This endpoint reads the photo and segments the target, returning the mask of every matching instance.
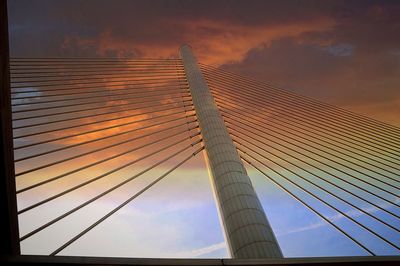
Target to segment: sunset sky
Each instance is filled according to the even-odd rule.
[[[30,56],[145,57],[176,57],[179,46],[184,43],[189,43],[202,63],[218,66],[323,100],[396,125],[400,125],[399,111],[400,107],[400,21],[399,17],[400,5],[397,1],[205,1],[119,1],[38,1],[18,0],[9,2],[11,56]]]
[[[8,2],[9,15],[10,57],[178,58],[178,48],[185,43],[190,44],[199,62],[247,76],[348,109],[400,127],[400,1],[270,1],[240,0],[165,1],[57,0],[14,0]],[[202,154],[194,159],[153,190],[128,206],[60,254],[68,255],[159,257],[228,257],[212,192]],[[285,256],[291,257],[304,256],[365,255],[364,251],[302,208],[300,204],[275,187],[253,169],[249,173]],[[20,222],[22,232],[26,233],[57,213],[61,213],[71,207],[69,200],[82,199],[97,192],[93,186],[33,212],[21,215]],[[59,245],[83,224],[88,224],[105,209],[110,209],[114,199],[106,199],[86,212],[76,216],[79,222],[70,220],[70,232],[56,226],[41,236]],[[45,188],[18,198],[19,207],[34,203],[41,197],[70,184],[66,181],[57,186]],[[53,244],[38,243],[38,238],[32,238],[22,243],[23,251],[30,254],[47,254],[54,249]],[[139,182],[115,194],[119,199],[146,184]],[[25,179],[28,185],[34,178],[45,179],[46,175],[40,173]],[[391,250],[376,246],[384,254],[397,254]],[[45,173],[54,175],[59,169]],[[399,236],[394,236],[396,242],[400,243]],[[17,185],[24,185],[24,181],[17,181]],[[70,141],[83,141],[83,137]],[[136,172],[146,165],[139,165]],[[109,183],[122,177],[116,176]],[[333,219],[341,219],[330,213]],[[113,249],[104,243],[112,243]]]

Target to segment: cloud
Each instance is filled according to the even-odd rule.
[[[350,44],[341,43],[343,44],[331,45],[333,46],[328,46],[325,50],[332,54],[336,56],[349,56],[353,54],[354,50],[354,46]]]
[[[156,58],[162,58],[177,57],[178,47],[183,43],[189,43],[194,49],[198,59],[207,64],[220,65],[225,63],[240,62],[250,50],[269,43],[273,40],[285,37],[294,37],[306,32],[325,31],[334,25],[334,21],[327,17],[324,17],[302,22],[296,22],[280,25],[244,25],[227,21],[223,21],[210,19],[191,19],[183,20],[179,18],[171,18],[159,19],[160,27],[164,29],[161,35],[171,34],[176,36],[175,41],[169,41],[165,43],[164,41],[156,42],[145,39],[138,39],[137,36],[127,34],[123,35],[116,33],[109,29],[106,29],[97,36],[90,37],[70,36],[66,36],[64,41],[61,47],[61,51],[77,53],[83,53],[88,50],[95,51],[96,55],[101,56],[133,57],[138,56]],[[177,33],[170,32],[175,30]]]
[[[178,257],[194,258],[209,254],[210,253],[221,250],[226,248],[226,243],[224,242],[219,242],[221,243],[214,244],[204,247],[187,251],[178,253],[175,255]]]
[[[110,8],[107,1],[56,1],[43,1],[34,4],[28,1],[10,1],[10,23],[11,55],[16,56],[84,56],[119,57],[178,57],[178,46],[184,43],[190,43],[200,61],[207,64],[220,65],[239,73],[253,76],[291,90],[358,111],[364,111],[380,120],[400,125],[395,106],[399,98],[399,84],[400,66],[398,54],[400,40],[398,15],[400,4],[390,1],[369,2],[347,1],[302,1],[294,3],[290,1],[176,1],[134,1],[121,1]],[[389,112],[380,102],[391,103]]]
[[[179,168],[175,172],[134,200],[64,251],[63,255],[142,257],[183,257],[202,256],[215,257],[211,252],[218,251],[223,252],[224,248],[222,234],[206,170],[202,169],[196,170]],[[89,205],[82,210],[52,226],[31,239],[22,242],[23,254],[46,254],[88,226],[139,190],[167,169],[163,169],[160,173],[154,172],[143,179],[139,179],[111,194]],[[94,195],[98,194],[98,190],[87,189],[80,193],[73,193],[54,205],[46,206],[33,212],[26,213],[20,217],[20,222],[23,227],[22,235],[42,224],[71,208],[80,201],[86,200]],[[103,185],[112,186],[110,182]]]
[[[391,1],[230,1],[119,1],[115,3],[108,1],[82,1],[52,0],[31,1],[9,0],[11,56],[44,57],[52,56],[71,57],[178,57],[178,47],[183,43],[190,43],[201,62],[214,65],[278,85],[282,87],[366,114],[385,121],[400,125],[397,108],[400,104],[399,83],[400,69],[399,50],[400,36],[399,3]],[[102,231],[106,236],[100,234],[75,246],[75,252],[87,252],[81,249],[108,239],[114,240],[123,246],[125,254],[131,255],[132,246],[124,244],[134,239],[144,255],[154,256],[154,245],[165,257],[175,253],[184,256],[202,256],[223,249],[222,239],[212,239],[206,243],[190,234],[191,226],[185,227],[189,241],[199,240],[196,245],[188,246],[179,233],[181,223],[166,225],[164,219],[148,219],[144,217],[140,222],[128,216],[123,227],[129,230],[118,233],[126,242],[121,242],[111,229]],[[156,191],[160,194],[153,198],[157,211],[166,215],[176,212],[189,210],[184,205],[196,207],[204,199],[202,195],[194,194],[197,199],[188,203],[183,201],[159,204],[162,194],[165,198],[176,185],[186,181],[191,171],[181,173],[179,182],[175,181]],[[59,166],[36,174],[17,182],[24,186],[65,170]],[[60,182],[61,186],[51,185],[55,189],[45,191],[54,193],[81,180],[84,173],[87,179],[96,173],[90,171],[76,174],[71,181]],[[289,228],[285,234],[290,234],[322,227],[327,223],[316,222],[299,228]],[[38,200],[45,192],[28,195],[22,205]],[[99,137],[94,134],[83,138],[78,138],[57,144],[70,144]],[[172,242],[165,238],[181,241],[183,249],[167,250]],[[147,246],[142,248],[147,236],[143,233],[147,230],[153,234],[153,240],[146,242]],[[213,236],[217,230],[205,230],[197,236]],[[110,252],[109,242],[105,241],[103,252]],[[70,200],[62,202],[66,205],[75,203],[76,197]],[[25,225],[32,226],[33,219],[25,219]],[[339,215],[329,217],[336,221],[344,217]],[[142,232],[133,230],[133,225],[143,228]],[[184,217],[189,220],[193,215],[200,214],[195,212]],[[160,234],[165,237],[163,243],[159,243]],[[42,248],[37,243],[32,242],[34,248]],[[90,160],[76,162],[77,166]],[[186,190],[181,196],[190,196]],[[355,217],[360,214],[348,212]],[[95,189],[87,189],[93,194]],[[35,219],[42,219],[39,214]],[[86,193],[74,194],[80,196]]]
[[[360,211],[355,209],[343,212],[346,215],[338,213],[335,215],[326,217],[326,218],[334,223],[342,219],[348,219],[345,215],[352,217],[350,218],[356,218],[361,216],[365,216],[366,217],[365,213],[372,214],[380,211],[378,208],[371,206],[368,207],[362,207],[363,212]],[[297,233],[316,229],[322,227],[327,226],[331,226],[326,222],[321,220],[321,221],[314,223],[309,224],[301,227],[296,227],[290,228],[278,233],[277,236],[283,236]],[[384,209],[389,209],[394,205],[387,203],[383,203],[385,204],[376,204],[380,207]],[[395,200],[396,203],[400,202],[400,198]]]
[[[400,73],[400,62],[391,50],[383,50],[368,54],[363,47],[345,45],[341,41],[337,44],[316,44],[312,41],[307,42],[294,38],[283,38],[272,41],[270,45],[266,45],[249,51],[242,62],[226,64],[221,67],[232,72],[255,78],[280,87],[336,105],[345,107],[353,111],[359,111],[380,120],[399,125],[400,121],[395,107],[400,99],[399,82],[398,77]]]

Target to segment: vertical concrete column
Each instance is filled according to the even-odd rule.
[[[268,222],[262,207],[254,189],[216,105],[213,97],[193,55],[191,49],[188,45],[183,45],[180,50],[180,54],[183,61],[185,71],[205,146],[213,178],[215,193],[217,197],[227,241],[233,258],[241,258],[245,259],[258,258],[281,258],[282,254],[272,230]]]

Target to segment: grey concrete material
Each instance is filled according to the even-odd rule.
[[[234,194],[230,196],[230,199],[225,201],[221,204],[227,215],[226,217],[226,221],[235,213],[241,211],[245,209],[253,209],[257,210],[259,208],[254,208],[251,203],[253,204],[256,199],[250,194],[243,194],[245,193],[236,195]]]
[[[218,190],[219,195],[224,198],[220,203],[225,205],[229,203],[230,202],[238,200],[238,201],[235,205],[235,206],[240,207],[254,207],[254,203],[255,205],[256,203],[258,208],[259,207],[258,203],[257,198],[254,194],[254,190],[249,186],[243,186],[242,183],[236,183],[234,184],[229,186],[225,186],[223,190]],[[247,195],[256,199],[253,204],[250,204],[250,206],[244,205],[247,204],[246,198],[237,199],[235,199],[241,195]]]
[[[218,131],[216,131],[216,134],[209,138],[206,139],[208,139],[208,143],[210,146],[210,148],[218,148],[222,149],[220,151],[232,152],[231,150],[227,149],[231,144],[232,143],[227,140],[226,135],[221,134],[220,135]],[[236,157],[238,159],[239,157],[237,153],[232,153],[232,155]],[[227,147],[221,147],[222,144],[227,144]],[[209,135],[207,134],[201,134],[206,137]]]
[[[227,177],[225,178],[221,178],[217,180],[214,181],[218,183],[219,183],[219,191],[220,195],[222,190],[223,191],[225,189],[230,187],[231,186],[239,185],[242,186],[247,186],[251,187],[252,186],[251,184],[247,182],[243,182],[240,180],[236,181],[231,179],[239,179],[237,178],[230,178],[227,174]]]
[[[237,251],[246,246],[252,244],[252,242],[256,242],[258,243],[266,241],[267,245],[273,243],[264,239],[269,236],[263,229],[265,226],[265,224],[257,223],[253,223],[255,224],[249,224],[240,228],[230,235],[230,237],[234,240],[237,238],[244,238],[245,240],[243,245],[238,247]]]
[[[185,45],[181,47],[180,52],[199,124],[209,162],[214,187],[229,248],[234,258],[282,258],[282,254],[267,219],[242,162],[212,95],[189,46]]]
[[[242,177],[240,176],[244,175],[243,171],[241,169],[237,170],[231,169],[227,169],[227,170],[216,172],[215,173],[219,175],[218,179],[214,178],[214,184],[216,180],[218,180],[227,174],[231,173],[235,173],[239,179],[240,178]],[[218,191],[221,191],[219,190],[221,189],[217,188]],[[214,170],[213,172],[214,174]]]
[[[261,241],[259,242],[254,242],[248,245],[246,245],[240,248],[235,255],[238,256],[242,256],[242,254],[250,254],[253,256],[260,256],[259,250],[264,247],[269,245],[270,246],[274,245],[272,244],[274,243],[263,242],[265,241]],[[278,255],[271,250],[273,249],[268,249],[272,251],[271,252],[269,255],[271,257]]]
[[[242,176],[245,175],[243,172],[238,171],[236,172],[228,171],[221,177],[215,180],[220,186],[218,188],[218,192],[220,193],[224,193],[224,190],[228,189],[233,186],[233,187],[236,185],[240,186],[242,192],[245,191],[249,191],[249,193],[254,193],[254,191],[251,182],[248,181],[250,180],[243,180]]]
[[[225,160],[225,158],[232,161],[237,159],[238,158],[234,155],[236,154],[232,154],[225,151],[221,151],[221,152],[216,151],[216,154],[215,154],[217,158],[212,162],[213,166],[217,166],[218,165]]]
[[[262,219],[263,213],[258,210],[260,209],[250,208],[252,207],[242,208],[238,210],[234,210],[229,206],[225,206],[224,205],[223,210],[231,209],[230,215],[226,218],[227,224],[227,230],[228,228],[231,236],[235,230],[246,225],[255,224],[262,224],[267,225],[269,224],[264,221],[262,221]]]
[[[240,210],[250,208],[254,208],[254,206],[256,206],[260,207],[258,203],[258,198],[254,197],[254,193],[248,193],[241,191],[239,185],[236,185],[236,188],[229,191],[233,191],[234,193],[231,192],[229,195],[231,195],[229,198],[222,202],[222,204],[230,214],[238,210]],[[233,186],[229,186],[229,188],[235,187]],[[221,197],[224,194],[220,193]]]
[[[271,249],[273,247],[273,243],[271,242],[260,241],[258,242],[255,241],[251,243],[239,248],[235,255],[236,256],[238,257],[250,254],[253,256],[260,256],[260,249],[265,248],[267,248],[269,253],[267,255],[270,257],[274,257],[278,255],[276,252]]]
[[[242,210],[244,211],[237,212],[232,215],[230,219],[231,230],[231,234],[232,234],[237,230],[242,227],[249,224],[254,220],[258,220],[263,218],[262,217],[263,213],[259,212],[255,212],[252,210]]]
[[[226,160],[225,162],[221,162],[215,165],[211,164],[211,166],[214,166],[214,169],[215,173],[222,173],[230,171],[243,171],[243,169],[240,160],[239,162],[237,161]]]
[[[242,221],[246,220],[247,218],[244,214],[255,213],[253,214],[258,213],[264,215],[264,212],[262,211],[258,208],[241,208],[241,209],[233,211],[227,216],[225,220],[229,222],[228,225],[233,224],[235,224],[230,220],[234,220],[236,219]],[[264,222],[262,221],[257,219],[256,221],[259,222]],[[229,228],[235,228],[233,226]],[[252,221],[251,223],[253,223]]]
[[[210,128],[206,128],[208,129],[203,133],[206,135],[208,135],[208,131],[212,131],[218,135],[225,136],[226,136],[226,132],[222,129],[218,127],[215,127],[214,124],[210,124]]]
[[[213,152],[217,153],[215,154],[224,152],[227,153],[231,153],[233,157],[234,156],[236,156],[226,149],[228,147],[231,145],[231,144],[227,142],[225,143],[220,143],[217,145],[211,145],[209,149],[211,153],[212,152]]]

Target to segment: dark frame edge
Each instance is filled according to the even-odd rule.
[[[7,6],[7,0],[0,0],[0,64],[1,72],[0,76],[1,80],[0,91],[0,151],[0,207],[2,223],[0,238],[0,255],[13,256],[20,255],[19,234],[17,213],[15,181],[14,159],[13,148],[12,125],[11,111],[10,88],[9,59],[9,44]]]
[[[400,262],[400,256],[376,256],[332,257],[297,258],[269,259],[229,259],[225,258],[221,259],[176,259],[172,258],[168,259],[158,258],[128,258],[106,257],[90,257],[68,256],[51,256],[29,255],[13,256],[3,257],[3,261],[8,264],[29,265],[64,265],[68,264],[73,265],[161,265],[165,266],[170,265],[211,265],[215,266],[226,265],[260,265],[275,266],[287,265],[296,266],[294,265],[302,266],[311,265],[309,266],[328,265],[337,266],[354,265],[374,265],[397,266]]]

